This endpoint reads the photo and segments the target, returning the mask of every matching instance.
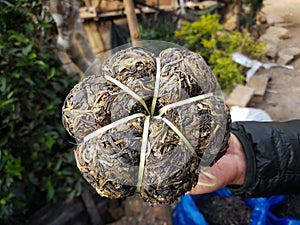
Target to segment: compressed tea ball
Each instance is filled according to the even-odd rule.
[[[158,53],[147,48],[139,47],[129,47],[118,51],[104,61],[99,74],[86,77],[74,87],[66,98],[63,108],[63,124],[68,131],[76,140],[78,144],[75,154],[77,165],[83,176],[96,190],[102,196],[113,198],[126,197],[138,192],[144,200],[152,204],[173,202],[196,184],[201,167],[211,165],[226,152],[230,130],[230,116],[229,111],[224,102],[221,91],[214,76],[202,57],[186,49],[179,47],[164,48]]]

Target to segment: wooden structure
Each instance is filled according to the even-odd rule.
[[[181,15],[181,8],[179,5],[179,0],[147,0],[137,3],[133,6],[133,0],[84,0],[84,2],[79,9],[79,16],[82,22],[80,26],[83,30],[88,43],[91,47],[93,53],[99,58],[106,52],[113,48],[128,43],[130,39],[132,41],[138,41],[140,37],[138,24],[137,21],[130,23],[129,19],[133,19],[137,16],[139,24],[142,24],[143,28],[151,27],[151,29],[164,23],[172,21],[175,23],[181,19],[193,21],[200,15],[197,13],[190,13],[185,15]],[[197,11],[209,8],[214,8],[211,6],[217,6],[216,1],[209,1],[209,0],[198,2],[198,0],[192,0],[184,3],[185,8],[193,11]],[[71,65],[72,63],[66,54],[61,53],[60,56],[64,66],[68,71],[74,72],[78,72],[82,75],[87,69],[81,70]],[[125,9],[129,7],[125,3],[131,2],[129,13]],[[75,41],[75,45],[80,44]],[[130,14],[136,14],[133,16]]]
[[[110,36],[111,21],[127,25],[128,14],[126,18],[124,0],[84,0],[84,5],[79,9],[80,17],[83,21],[83,25],[89,41],[96,55],[99,56],[104,52],[110,49],[111,47],[109,42]],[[189,19],[179,14],[180,9],[179,0],[146,0],[135,4],[134,13],[138,16],[142,14],[154,14],[158,12],[163,13],[167,13],[182,19]],[[212,10],[219,8],[216,0],[207,0],[203,1],[195,0],[191,0],[184,3],[184,7],[193,11],[205,10],[209,8]]]
[[[137,46],[136,42],[141,41],[141,37],[138,22],[137,17],[135,12],[135,8],[134,1],[132,0],[123,0],[125,11],[126,16],[129,29],[130,33],[131,41],[133,46]]]
[[[81,7],[80,10],[80,15],[83,20],[92,19],[98,20],[100,18],[104,18],[124,15],[124,11],[125,9],[124,4],[122,1],[116,0],[85,0],[85,6]],[[177,0],[146,0],[145,5],[151,6],[167,11],[173,11],[179,8]],[[146,13],[154,12],[156,10],[154,10],[149,7],[145,6],[141,6],[140,9],[134,9],[137,14],[141,11],[145,12]]]
[[[79,8],[80,17],[82,20],[84,29],[86,33],[88,39],[92,47],[94,52],[97,56],[101,56],[103,52],[111,49],[110,42],[110,38],[111,20],[118,20],[117,23],[121,23],[125,24],[127,23],[125,11],[125,7],[123,1],[115,0],[84,0],[85,5]],[[146,0],[143,5],[139,5],[133,10],[137,15],[141,13],[155,13],[155,8],[160,10],[169,11],[174,11],[179,8],[177,0]]]

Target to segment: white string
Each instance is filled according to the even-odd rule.
[[[168,109],[174,108],[180,106],[191,103],[207,98],[212,97],[213,95],[213,93],[212,92],[204,94],[189,98],[173,103],[167,105],[162,107],[159,111],[159,116],[160,116],[165,113]]]
[[[119,87],[134,98],[135,99],[141,103],[144,107],[148,113],[150,113],[146,104],[143,98],[138,95],[129,88],[117,80],[107,75],[104,75],[104,78],[110,81]]]
[[[167,124],[180,138],[185,144],[187,148],[191,151],[192,155],[195,155],[196,153],[192,145],[188,140],[182,133],[172,122],[165,118],[158,116],[157,116],[153,118],[163,120],[163,122]]]
[[[200,171],[201,175],[202,174],[213,181],[210,183],[211,182],[206,182],[198,181],[197,185],[202,186],[206,186],[211,187],[216,185],[216,180],[217,178],[211,174],[202,169]]]
[[[146,110],[150,115],[146,116],[146,115],[142,113],[137,113],[113,122],[107,125],[96,130],[84,137],[84,143],[95,137],[109,130],[125,123],[131,120],[141,117],[145,118],[143,130],[141,150],[140,151],[140,159],[138,171],[138,181],[136,185],[137,192],[140,192],[141,187],[143,180],[143,176],[145,167],[146,155],[148,139],[150,123],[150,119],[152,118],[161,120],[169,126],[180,138],[193,155],[196,154],[195,150],[192,145],[188,140],[176,126],[170,121],[162,116],[168,109],[175,108],[180,106],[198,101],[213,96],[213,93],[209,93],[200,95],[176,102],[165,106],[160,109],[158,117],[154,115],[155,108],[158,96],[161,74],[160,75],[161,65],[160,58],[156,58],[156,75],[154,89],[153,98],[150,110],[150,112],[143,98],[138,95],[129,88],[117,80],[107,75],[103,75],[105,79],[112,82],[142,104]],[[209,178],[214,181],[213,183],[208,183],[198,182],[198,185],[215,185],[215,177],[204,171],[199,171]],[[175,64],[183,59],[179,59],[166,65]],[[163,69],[167,66],[165,65]]]
[[[142,143],[140,155],[140,159],[138,171],[138,181],[136,186],[137,188],[136,192],[140,192],[141,187],[143,179],[144,170],[146,157],[146,153],[147,147],[149,130],[150,122],[150,116],[146,116],[145,118],[143,130]]]
[[[156,58],[156,64],[157,66],[156,71],[156,75],[154,91],[152,103],[151,108],[151,117],[153,117],[158,96],[157,95],[159,90],[160,80],[161,75],[160,72],[161,67],[160,58]]]
[[[123,118],[119,120],[113,122],[94,131],[86,136],[85,136],[83,141],[86,142],[91,139],[97,136],[98,135],[103,133],[109,130],[125,123],[129,121],[130,120],[141,117],[143,117],[146,115],[142,113],[137,113]]]

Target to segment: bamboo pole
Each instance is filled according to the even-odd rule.
[[[138,24],[134,6],[133,0],[124,0],[124,6],[126,15],[129,28],[131,40],[133,46],[137,46],[137,43],[135,42],[141,41],[141,38]]]

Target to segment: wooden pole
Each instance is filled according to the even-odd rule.
[[[137,41],[141,41],[141,38],[138,24],[134,6],[133,0],[124,0],[124,6],[126,15],[129,28],[131,40],[133,46],[137,46]]]

